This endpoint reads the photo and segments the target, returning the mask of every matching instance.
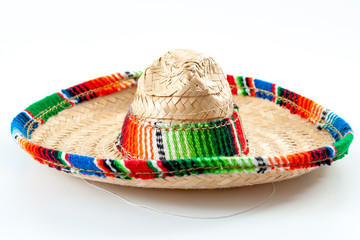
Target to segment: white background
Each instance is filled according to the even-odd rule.
[[[360,127],[359,116],[360,16],[360,1],[321,1],[313,0],[291,1],[154,1],[33,1],[0,1],[0,68],[2,113],[1,126],[0,215],[0,239],[184,239],[241,239],[250,237],[255,239],[360,239],[359,143],[357,134]],[[346,158],[302,177],[276,184],[276,193],[265,205],[247,213],[231,218],[216,220],[189,219],[165,215],[134,207],[108,194],[91,187],[81,180],[60,173],[33,161],[11,139],[9,130],[12,118],[30,104],[52,93],[87,80],[118,71],[141,70],[166,51],[177,48],[186,48],[198,50],[211,56],[220,63],[225,73],[250,76],[276,83],[312,99],[333,110],[350,123],[355,132],[355,139]],[[122,188],[122,195],[134,201],[169,211],[211,216],[230,213],[252,205],[266,196],[271,189],[271,184],[257,187],[220,191],[187,192],[132,189]]]

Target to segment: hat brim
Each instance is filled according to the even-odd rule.
[[[349,125],[333,112],[298,94],[264,81],[248,78],[228,76],[228,80],[232,90],[234,102],[238,105],[249,144],[250,151],[248,156],[222,157],[214,157],[160,161],[127,160],[123,158],[114,144],[121,129],[123,120],[132,102],[136,87],[136,81],[142,72],[127,72],[123,74],[115,74],[91,80],[51,95],[31,105],[13,120],[11,130],[14,138],[24,150],[39,162],[74,176],[92,180],[130,186],[165,188],[223,188],[264,183],[288,179],[311,171],[322,165],[329,165],[334,161],[345,156],[354,136]]]

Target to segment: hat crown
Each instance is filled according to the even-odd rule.
[[[133,103],[124,120],[121,133],[118,138],[116,145],[120,152],[128,159],[147,160],[165,160],[188,159],[213,156],[232,156],[246,154],[248,149],[237,108],[233,102],[229,85],[221,69],[213,59],[195,51],[187,50],[175,50],[167,53],[152,63],[144,72],[138,82],[138,86]]]
[[[198,52],[190,50],[179,49],[168,52],[164,55],[153,62],[144,72],[138,82],[138,88],[132,106],[132,112],[139,117],[174,123],[179,122],[206,122],[210,120],[215,120],[230,116],[233,110],[231,91],[225,76],[217,63],[210,57]]]

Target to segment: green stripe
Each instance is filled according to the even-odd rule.
[[[196,153],[195,144],[192,137],[192,130],[188,129],[185,132],[186,138],[188,143],[189,153],[189,154],[191,158],[196,156]]]
[[[228,144],[226,140],[227,136],[228,138],[226,130],[225,131],[224,127],[220,127],[222,128],[217,128],[220,129],[221,134],[221,138],[224,146],[224,154],[222,155],[229,156],[230,154],[230,146],[228,146]]]
[[[179,130],[178,133],[179,140],[180,142],[181,148],[184,158],[190,158],[190,156],[188,156],[188,154],[186,146],[185,138],[184,134],[185,135],[183,130]],[[180,126],[182,128],[184,127],[182,123]]]
[[[217,128],[213,128],[209,130],[209,136],[211,139],[213,149],[215,153],[214,156],[218,156],[221,155],[221,150],[219,153],[219,142],[218,144],[219,139],[217,138],[216,129]],[[210,127],[214,127],[213,123],[212,125],[211,123]]]
[[[226,125],[225,128],[225,130],[227,134],[226,138],[229,139],[229,142],[226,144],[230,144],[229,149],[230,153],[229,156],[232,156],[236,154],[235,142],[234,141],[235,140],[233,135],[232,132],[230,125]],[[232,142],[231,140],[232,138],[233,140]]]
[[[231,166],[232,165],[229,158],[227,157],[223,157],[225,158],[221,158],[222,162],[223,166],[222,164],[223,167],[227,166]],[[224,168],[228,171],[230,169],[228,168]]]
[[[245,170],[241,168],[240,169],[241,165],[239,165],[239,164],[236,159],[237,159],[237,157],[233,157],[232,156],[231,161],[235,167],[234,168],[235,171],[238,172],[242,172]]]
[[[27,108],[25,109],[28,111],[36,118],[38,118],[42,119],[46,122],[49,118],[57,114],[63,110],[71,106],[71,103],[65,102],[63,98],[57,93],[48,96],[41,100],[34,103]]]
[[[282,87],[278,86],[276,92],[277,96],[281,97],[281,88]],[[280,104],[281,100],[278,98],[276,98],[276,104]]]
[[[152,162],[148,160],[147,163],[148,167],[149,167],[155,172],[159,172],[159,170],[155,167],[154,167]]]
[[[248,171],[254,171],[256,168],[254,164],[253,165],[252,161],[250,157],[246,157],[246,158],[248,162],[248,164],[245,164],[247,172]]]
[[[337,142],[334,142],[333,144],[336,148],[336,156],[333,160],[335,161],[340,159],[344,157],[348,152],[349,147],[351,143],[352,142],[354,137],[352,133],[349,133],[343,138]]]
[[[194,148],[194,157],[198,157],[201,156],[201,151],[199,141],[197,135],[196,130],[191,130],[191,129],[187,132],[189,132],[191,140],[192,140]],[[193,124],[189,124],[189,127],[196,129],[196,126]]]
[[[219,168],[212,170],[216,173],[222,173],[224,172],[223,167],[225,166],[224,163],[224,158],[226,157],[217,156],[219,157],[215,157],[214,160],[215,166]]]
[[[203,126],[205,126],[204,133],[204,137],[207,138],[203,140],[206,142],[207,142],[209,151],[210,151],[212,152],[207,154],[213,156],[214,156],[218,155],[215,152],[212,142],[213,142],[213,139],[211,137],[211,130],[213,129],[207,129],[207,127],[210,127],[208,123],[207,123]]]
[[[61,163],[62,164],[68,166],[69,166],[67,162],[66,161],[62,159],[62,152],[60,151],[58,151],[57,158]]]
[[[220,128],[216,128],[218,127],[214,128],[215,129],[216,141],[217,145],[220,149],[220,151],[221,151],[219,155],[226,155],[225,150],[224,152],[224,147],[225,143],[224,145],[223,140],[221,136],[221,132]]]
[[[176,130],[172,130],[172,135],[174,147],[175,151],[176,159],[181,159],[181,156],[179,150],[178,142],[176,136]]]
[[[120,164],[120,160],[114,160],[114,165],[117,169],[117,170],[121,172],[128,173],[129,171]]]
[[[238,76],[237,75],[236,80],[239,86],[241,86],[240,91],[241,89],[241,94],[242,96],[246,96],[248,95],[246,90],[245,87],[245,86],[243,82],[243,78],[242,76]]]
[[[168,150],[167,148],[169,155],[169,159],[173,159],[171,146],[170,143],[169,130],[164,130],[166,133],[166,141],[168,146]]]
[[[161,173],[159,173],[159,170],[155,167],[154,167],[152,162],[151,161],[147,161],[148,168],[149,166],[154,172],[156,178],[158,178]]]
[[[199,142],[199,145],[201,152],[200,158],[201,157],[207,156],[206,143],[205,141],[204,143],[204,139],[203,135],[202,130],[198,129],[202,126],[201,125],[199,122],[197,125],[196,123],[196,130],[195,130],[198,142]]]

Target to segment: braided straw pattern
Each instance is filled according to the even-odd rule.
[[[218,64],[210,57],[195,51],[178,49],[167,53],[163,56],[153,62],[144,72],[138,82],[138,88],[132,106],[132,110],[134,114],[142,118],[161,120],[174,123],[182,123],[205,122],[229,117],[233,112],[231,92],[226,78]]]
[[[118,133],[118,128],[122,123],[132,101],[136,88],[129,88],[124,90],[77,105],[50,118],[46,124],[40,125],[32,135],[33,142],[47,148],[99,158],[112,159],[123,159],[114,143]],[[334,141],[328,131],[319,131],[315,125],[296,115],[290,114],[288,110],[281,108],[273,103],[262,99],[240,96],[234,96],[234,100],[239,106],[239,111],[248,136],[250,149],[249,156],[280,155],[306,151],[329,145]],[[195,175],[179,177],[175,176],[171,177],[144,180],[140,179],[126,180],[115,178],[105,178],[85,175],[81,175],[83,178],[111,183],[131,186],[165,188],[215,188],[232,187],[278,181],[298,176],[318,167],[298,169],[286,171],[263,173],[244,172],[240,173]],[[79,177],[79,173],[72,175]]]
[[[93,180],[132,186],[167,188],[221,188],[263,183],[282,180],[298,176],[324,165],[328,165],[346,155],[353,138],[353,131],[347,122],[330,110],[301,95],[271,83],[247,77],[227,75],[225,83],[221,70],[212,59],[196,52],[176,50],[165,55],[150,66],[143,75],[139,72],[130,72],[118,73],[90,80],[50,95],[26,108],[15,117],[11,125],[11,132],[15,141],[38,162],[67,173]],[[155,137],[146,137],[154,134],[150,131],[144,132],[141,126],[139,132],[129,132],[128,136],[136,136],[146,139],[148,151],[139,144],[140,155],[144,152],[149,153],[155,145],[158,149],[157,154],[146,160],[124,158],[116,148],[115,142],[135,95],[134,107],[139,117],[174,125],[172,129],[178,128],[177,123],[200,122],[195,134],[184,137],[178,131],[168,137],[166,129],[163,133],[154,124]],[[205,152],[211,150],[212,138],[207,129],[207,122],[230,116],[233,109],[231,93],[235,104],[239,106],[238,112],[242,117],[242,123],[248,142],[247,155],[223,155],[210,156]],[[187,151],[190,145],[196,151],[196,155],[186,157],[180,147]],[[170,147],[169,160],[164,157],[163,146]],[[134,87],[141,75],[141,84],[138,89]],[[207,136],[211,140],[208,145],[204,145]],[[191,144],[192,139],[198,139],[197,144]],[[186,139],[178,144],[178,139]]]

